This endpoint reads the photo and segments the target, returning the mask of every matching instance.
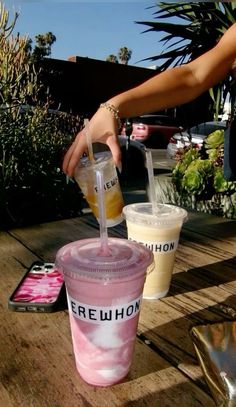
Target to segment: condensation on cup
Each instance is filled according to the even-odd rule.
[[[109,386],[119,382],[128,374],[132,362],[143,289],[147,269],[153,261],[153,255],[151,251],[138,243],[119,238],[108,238],[108,255],[101,251],[101,242],[99,238],[90,238],[70,243],[59,250],[56,257],[56,264],[63,272],[66,285],[72,340],[77,370],[81,376],[87,383],[97,386]]]
[[[178,245],[179,237],[183,222],[187,220],[187,211],[177,206],[166,204],[157,204],[155,213],[153,213],[153,208],[150,202],[126,205],[123,209],[123,213],[126,220],[128,239],[141,243],[150,249],[154,253],[155,268],[147,276],[144,288],[143,298],[148,299],[158,299],[164,297],[168,293],[171,281],[174,265],[175,256]]]
[[[96,183],[96,170],[103,170],[104,186],[104,194],[106,213],[106,221],[107,227],[115,226],[123,221],[122,208],[123,210],[124,203],[116,168],[110,151],[105,151],[94,154],[94,161],[90,161],[88,157],[81,158],[80,162],[75,171],[74,177],[82,191],[93,213],[99,222],[98,193],[98,189]]]

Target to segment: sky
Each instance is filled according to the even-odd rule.
[[[56,41],[52,47],[52,58],[66,60],[71,56],[79,56],[97,59],[104,60],[111,54],[117,55],[120,48],[125,46],[132,50],[132,56],[128,65],[147,67],[155,63],[148,61],[139,62],[143,59],[156,55],[161,52],[162,46],[159,42],[161,35],[160,33],[141,33],[149,28],[142,24],[136,24],[135,21],[154,21],[154,13],[157,9],[155,0],[147,1],[139,0],[127,1],[123,0],[117,1],[99,1],[95,0],[89,1],[84,1],[76,0],[67,2],[58,0],[43,0],[39,1],[33,0],[5,0],[4,3],[12,18],[15,9],[20,14],[17,21],[15,30],[22,35],[27,35],[33,39],[38,34],[43,34],[50,31],[56,36]]]

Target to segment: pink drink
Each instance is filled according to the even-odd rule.
[[[86,382],[98,386],[108,386],[118,382],[126,376],[130,368],[134,348],[142,294],[147,268],[153,261],[153,256],[150,250],[140,244],[123,239],[113,238],[108,239],[109,252],[108,256],[101,253],[101,244],[99,238],[80,240],[69,244],[61,248],[57,254],[56,263],[63,270],[67,292],[70,321],[73,345],[77,369],[81,376]]]

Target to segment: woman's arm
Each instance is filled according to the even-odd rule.
[[[111,98],[108,103],[114,105],[121,118],[137,116],[144,113],[148,113],[176,106],[191,101],[220,81],[229,73],[233,66],[236,56],[236,24],[234,24],[224,35],[215,47],[195,60],[185,65],[167,70],[157,75],[138,86]],[[117,120],[114,116],[111,111],[103,107],[98,109],[90,121],[88,130],[93,142],[98,142],[106,143],[110,148],[116,165],[119,166],[121,161],[121,155],[119,145],[117,140],[118,128]],[[72,176],[76,165],[86,148],[86,140],[85,133],[86,129],[83,129],[78,135],[64,157],[63,168],[64,172]]]
[[[236,23],[234,29],[234,42],[228,41],[221,41],[212,49],[195,60],[185,65],[167,70],[159,74],[140,85],[130,90],[112,98],[108,101],[119,109],[120,117],[130,117],[154,111],[162,110],[166,108],[174,107],[190,101],[194,99],[207,90],[222,80],[230,71],[236,57]]]

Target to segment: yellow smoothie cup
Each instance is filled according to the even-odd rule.
[[[96,184],[96,170],[103,170],[104,186],[104,196],[106,212],[106,222],[108,227],[115,226],[123,221],[123,216],[122,211],[124,204],[123,198],[115,165],[110,151],[105,151],[94,154],[94,159],[90,160],[86,157],[81,158],[80,162],[75,171],[74,177],[82,191],[93,213],[99,222],[98,192],[98,188]]]

